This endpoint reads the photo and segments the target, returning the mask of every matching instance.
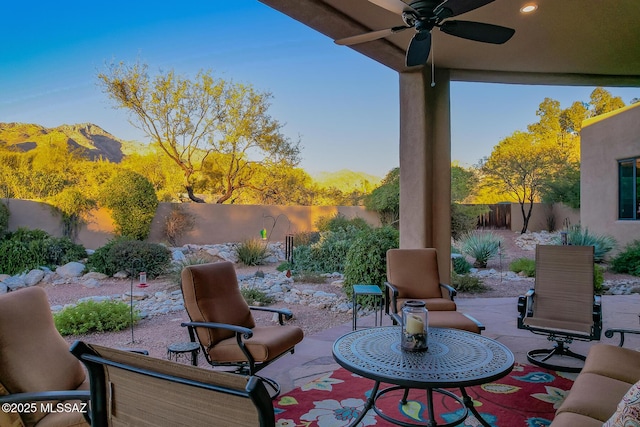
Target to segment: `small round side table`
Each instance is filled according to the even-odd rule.
[[[198,355],[200,351],[200,347],[198,343],[194,342],[180,342],[171,344],[167,348],[167,358],[170,360],[175,359],[173,360],[177,361],[181,358],[185,357],[187,353],[191,353],[191,363],[194,367],[198,365]]]

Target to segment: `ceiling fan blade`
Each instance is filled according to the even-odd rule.
[[[428,31],[423,31],[415,34],[411,41],[406,53],[406,66],[410,67],[415,66],[424,65],[428,58],[431,47],[431,33]]]
[[[398,27],[394,27],[389,29],[379,30],[358,35],[344,38],[333,41],[339,45],[347,45],[347,46],[371,41],[386,37],[392,34],[405,30],[411,27],[402,26]]]
[[[402,15],[404,11],[405,12],[411,12],[417,14],[417,11],[407,4],[400,0],[370,0],[368,1],[380,7],[388,10],[398,15]]]
[[[441,19],[444,19],[462,14],[486,5],[487,4],[492,2],[495,0],[445,0],[434,9],[434,14]]]
[[[447,21],[439,25],[441,31],[451,35],[474,41],[497,44],[502,44],[509,40],[514,34],[516,30],[509,28],[490,24],[466,21],[453,20]]]

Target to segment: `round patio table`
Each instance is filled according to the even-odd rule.
[[[349,371],[376,382],[364,409],[352,425],[356,426],[372,407],[381,418],[397,425],[406,426],[438,426],[445,427],[458,425],[466,419],[470,410],[484,427],[491,427],[478,413],[464,387],[480,385],[499,379],[506,375],[514,368],[514,354],[504,345],[494,340],[462,330],[439,328],[428,328],[428,350],[423,352],[408,352],[401,349],[400,342],[401,330],[399,326],[391,326],[360,330],[348,333],[337,339],[333,346],[333,356],[337,363]],[[398,389],[405,389],[401,403],[405,404],[409,389],[426,389],[429,418],[426,424],[415,424],[394,418],[380,410],[376,405],[376,401],[385,394]],[[433,403],[433,392],[450,397],[460,403],[465,410],[459,418],[444,424],[436,424]],[[444,388],[459,388],[462,396],[458,396]],[[389,388],[379,390],[380,383],[392,384]]]

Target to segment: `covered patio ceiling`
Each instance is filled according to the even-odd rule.
[[[497,0],[485,6],[458,16],[453,19],[490,23],[516,29],[515,35],[504,46],[475,42],[448,35],[437,29],[433,30],[433,51],[428,63],[435,59],[435,68],[450,70],[451,80],[466,81],[535,84],[626,86],[640,86],[640,0],[618,0],[614,2],[598,0]],[[404,24],[401,17],[366,0],[259,0],[267,5],[318,31],[333,40]],[[405,53],[414,31],[410,29],[382,39],[353,46],[351,48],[398,72],[413,71],[405,66]],[[538,9],[530,14],[521,14],[520,9],[525,3],[537,3]]]

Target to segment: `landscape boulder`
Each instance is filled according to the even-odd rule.
[[[56,272],[59,276],[67,278],[74,277],[78,277],[82,276],[83,272],[85,269],[85,265],[81,263],[77,262],[69,262],[63,266],[57,267]]]

